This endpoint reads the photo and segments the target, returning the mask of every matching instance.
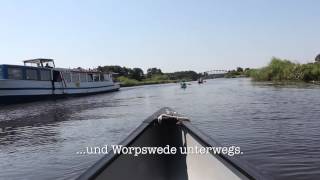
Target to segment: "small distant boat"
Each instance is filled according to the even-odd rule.
[[[39,100],[52,97],[56,97],[76,95],[85,95],[119,90],[119,84],[113,82],[112,75],[100,72],[96,70],[86,70],[79,68],[75,69],[57,68],[56,67],[53,59],[38,58],[38,59],[25,60],[23,65],[0,65],[0,104],[8,104],[29,101]]]
[[[180,83],[180,87],[183,89],[187,88],[187,85],[185,81],[184,81]]]
[[[199,78],[198,81],[199,84],[202,84],[204,82],[202,78]]]
[[[271,179],[260,175],[253,167],[251,167],[245,162],[230,156],[219,154],[214,155],[213,153],[201,154],[185,154],[181,153],[171,154],[147,154],[136,156],[132,154],[113,153],[113,151],[108,151],[110,152],[80,176],[77,180],[102,180],[106,179],[111,180],[149,180],[153,179],[162,180],[172,179],[187,180],[250,180],[254,179],[258,180]],[[120,144],[126,147],[164,147],[168,146],[177,148],[182,147],[222,147],[209,137],[205,135],[192,125],[188,118],[180,115],[170,108],[163,108],[148,118],[138,127],[124,140]]]

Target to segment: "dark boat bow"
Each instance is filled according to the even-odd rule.
[[[177,153],[178,154],[163,155],[151,154],[136,156],[128,154],[116,154],[110,152],[79,177],[78,180],[97,179],[95,180],[106,179],[157,179],[161,180],[170,179],[222,179],[271,179],[260,175],[256,170],[244,161],[237,158],[221,154],[214,155],[211,153],[204,155],[192,155]],[[193,126],[187,118],[180,114],[169,108],[163,108],[142,122],[142,124],[138,127],[124,140],[120,144],[126,147],[164,147],[169,144],[172,147],[187,147],[197,145],[205,147],[221,147],[221,145],[202,133],[202,132]]]

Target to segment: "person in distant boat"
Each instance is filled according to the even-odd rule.
[[[50,67],[48,63],[46,63],[45,67],[48,68],[52,68],[51,65]]]

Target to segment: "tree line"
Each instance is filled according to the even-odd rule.
[[[107,73],[115,73],[116,77],[125,77],[131,79],[133,79],[138,81],[142,81],[147,79],[151,79],[172,80],[196,80],[201,77],[201,74],[191,70],[187,71],[179,71],[171,73],[165,73],[160,69],[155,67],[147,69],[146,73],[140,68],[132,68],[122,67],[117,65],[113,65],[111,66],[99,66],[98,69],[99,71]]]

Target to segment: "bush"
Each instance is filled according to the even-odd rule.
[[[320,79],[320,64],[300,64],[292,63],[291,61],[287,60],[283,60],[276,58],[272,58],[272,59],[268,66],[261,68],[262,69],[249,70],[248,75],[254,79],[254,80],[261,81],[307,81],[305,82],[312,81],[319,81]]]
[[[120,83],[120,84],[128,86],[132,86],[140,84],[138,83],[140,82],[134,79],[130,79],[126,77],[122,76],[118,77],[117,79]]]

